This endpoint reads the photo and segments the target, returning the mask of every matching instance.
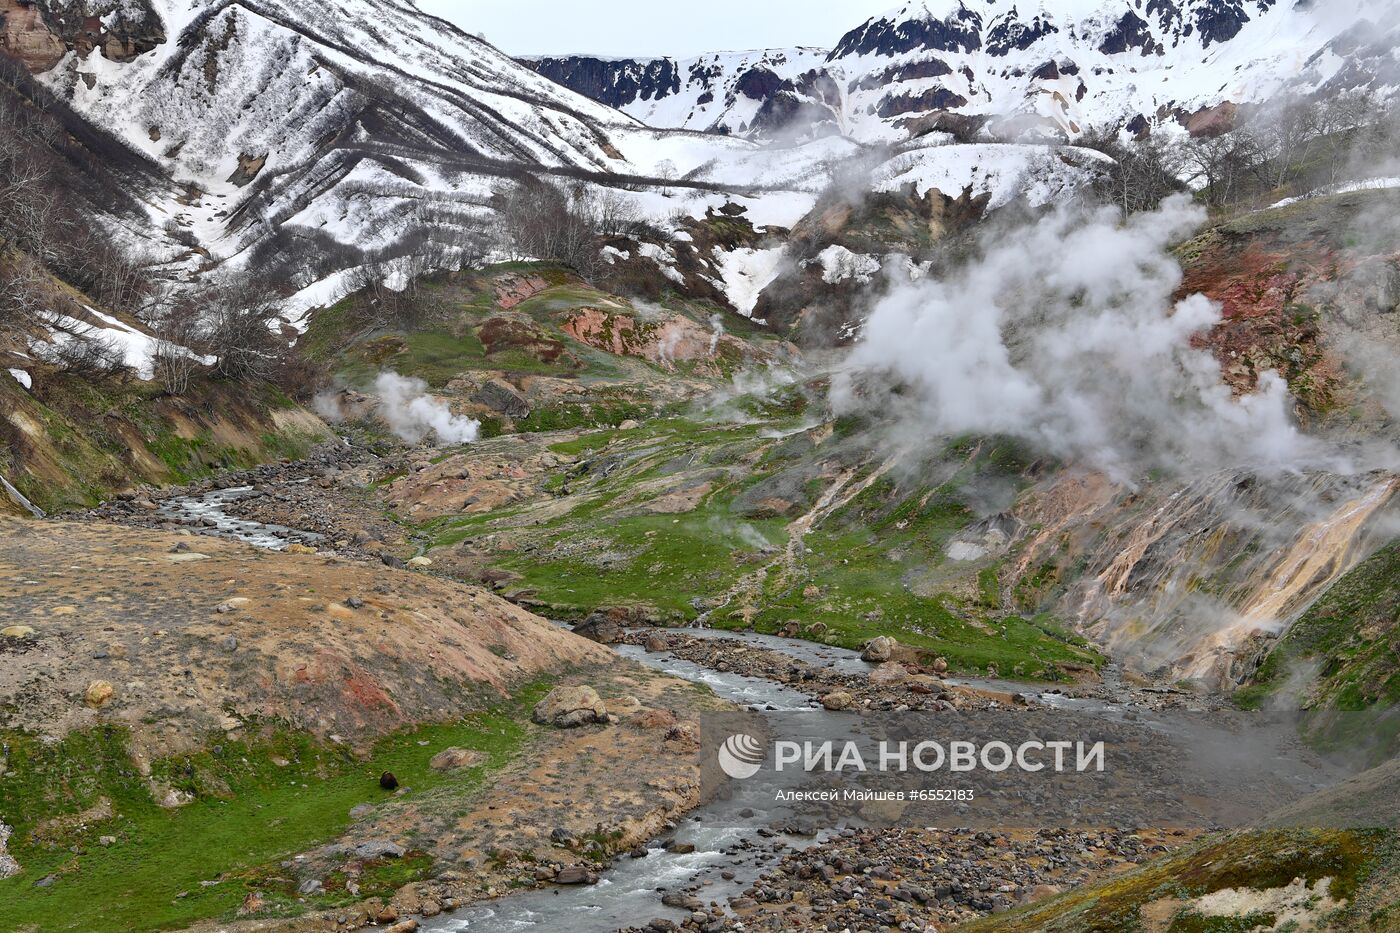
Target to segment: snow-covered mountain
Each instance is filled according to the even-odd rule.
[[[297,276],[309,285],[373,252],[410,251],[439,231],[478,233],[493,227],[492,194],[527,173],[619,188],[648,216],[665,217],[679,210],[702,213],[735,197],[753,207],[759,222],[792,224],[810,204],[817,185],[812,166],[850,151],[853,144],[840,138],[772,151],[726,136],[654,128],[551,82],[488,44],[402,0],[0,0],[3,42],[80,115],[113,134],[167,172],[173,184],[139,192],[152,223],[126,226],[127,235],[160,255],[185,254],[190,273],[235,267],[272,254],[305,253],[310,259]]]
[[[943,123],[974,134],[988,124],[992,135],[1003,138],[1073,138],[1088,127],[1113,123],[1143,134],[1158,126],[1206,121],[1216,105],[1262,102],[1288,91],[1306,93],[1364,87],[1388,89],[1400,84],[1395,5],[1377,0],[914,0],[871,19],[842,35],[820,64],[801,59],[801,81],[789,76],[786,132],[803,131],[802,120],[834,121],[841,131],[865,142],[902,140],[929,128],[937,115],[952,114],[965,119]],[[700,101],[717,90],[705,81],[681,81],[671,60],[585,65],[583,59],[555,58],[535,63],[542,74],[657,126],[683,126],[765,136],[777,123],[710,121]],[[769,51],[765,59],[794,59],[798,52]],[[725,70],[732,88],[740,64]]]
[[[652,126],[680,128],[745,136],[773,135],[789,125],[798,125],[808,132],[838,131],[842,95],[824,70],[828,50],[798,47],[789,49],[719,52],[688,59],[665,57],[645,59],[591,57],[583,55],[525,58],[522,62],[547,77],[594,100],[627,113]]]

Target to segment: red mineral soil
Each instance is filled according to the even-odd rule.
[[[1261,373],[1272,368],[1285,378],[1300,404],[1301,414],[1320,415],[1337,406],[1345,378],[1340,360],[1328,348],[1324,290],[1328,290],[1357,267],[1358,260],[1343,254],[1334,241],[1335,235],[1287,224],[1286,217],[1276,225],[1256,224],[1241,230],[1227,225],[1192,242],[1201,248],[1184,263],[1184,277],[1177,298],[1198,292],[1222,304],[1223,321],[1197,342],[1212,351],[1220,361],[1224,377],[1236,392],[1252,392]]]
[[[720,374],[719,359],[726,356],[736,358],[756,355],[753,347],[724,333],[717,336],[713,330],[679,315],[658,321],[647,321],[594,308],[587,308],[573,313],[560,325],[564,332],[585,344],[615,355],[637,357],[670,369],[680,362],[695,364],[697,373]]]
[[[508,310],[549,288],[549,282],[538,276],[507,274],[497,278],[494,283],[497,305],[504,310]]]

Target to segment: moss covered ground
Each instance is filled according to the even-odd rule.
[[[555,441],[549,449],[579,462],[541,481],[545,494],[568,505],[535,522],[529,517],[538,503],[520,503],[489,513],[438,519],[427,530],[437,548],[453,548],[509,526],[516,546],[488,555],[493,567],[513,575],[509,589],[539,611],[557,619],[580,619],[599,609],[625,610],[633,617],[677,626],[702,619],[711,626],[775,632],[796,625],[807,637],[854,648],[878,635],[892,635],[963,672],[1043,680],[1064,679],[1103,663],[1101,655],[1050,617],[1021,615],[1003,604],[999,575],[1001,556],[965,564],[947,558],[947,543],[979,522],[971,491],[989,483],[1017,485],[1023,465],[1004,444],[957,446],[944,461],[904,480],[878,477],[849,501],[823,508],[799,543],[792,536],[841,473],[849,473],[853,492],[880,464],[871,452],[830,439],[818,450],[805,405],[780,393],[775,398],[730,400],[724,411],[690,410],[624,430],[597,430]],[[673,511],[660,508],[657,501],[685,490],[697,490],[694,503]]]
[[[539,683],[520,690],[515,700],[451,723],[427,725],[383,738],[362,758],[343,747],[269,724],[252,739],[211,736],[203,750],[156,761],[151,779],[194,795],[193,803],[173,810],[158,806],[129,755],[127,733],[114,727],[71,734],[57,744],[23,734],[4,735],[5,767],[0,777],[0,818],[15,829],[9,848],[25,870],[0,884],[0,929],[68,930],[88,932],[176,928],[207,918],[232,918],[248,893],[259,892],[266,906],[261,916],[288,916],[350,900],[342,879],[330,878],[322,895],[302,898],[279,862],[347,830],[353,806],[383,802],[390,796],[378,786],[379,774],[391,770],[416,798],[446,790],[458,801],[481,787],[488,774],[510,762],[530,732],[529,707],[547,688]],[[359,881],[363,897],[390,893],[432,866],[410,846],[408,858],[371,863]],[[444,774],[429,768],[430,757],[450,745],[484,752],[485,763],[464,773]],[[110,801],[111,817],[84,820],[79,814]]]
[[[1322,928],[1337,930],[1394,930],[1399,919],[1392,909],[1371,907],[1369,898],[1359,896],[1373,879],[1391,876],[1397,842],[1390,831],[1369,831],[1291,831],[1247,832],[1213,837],[1117,877],[1081,887],[1027,908],[967,924],[958,929],[975,933],[1115,933],[1147,929],[1145,907],[1165,904],[1167,917],[1151,927],[1174,933],[1215,933],[1276,928],[1261,915],[1238,917],[1206,916],[1191,908],[1190,901],[1208,894],[1231,889],[1267,890],[1281,888],[1300,878],[1311,887],[1327,878],[1329,898],[1349,903]]]
[[[1387,546],[1343,576],[1299,618],[1273,648],[1250,685],[1236,696],[1242,705],[1257,706],[1299,685],[1303,693],[1285,699],[1306,708],[1354,711],[1400,704],[1400,655],[1395,646],[1400,624],[1400,542]]]

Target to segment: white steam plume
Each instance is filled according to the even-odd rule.
[[[375,379],[374,392],[381,402],[379,413],[395,434],[408,443],[417,444],[430,434],[435,435],[439,444],[462,444],[475,441],[479,434],[480,423],[476,420],[453,414],[443,400],[427,394],[427,383],[420,379],[405,377],[395,372],[385,371]]]
[[[1086,463],[1129,483],[1144,469],[1197,469],[1244,465],[1263,471],[1297,468],[1315,461],[1320,451],[1294,424],[1287,384],[1273,371],[1261,374],[1255,394],[1235,398],[1214,356],[1190,342],[1221,319],[1219,306],[1198,294],[1172,303],[1182,275],[1167,247],[1202,224],[1205,212],[1177,196],[1157,210],[1120,222],[1114,210],[1063,209],[988,243],[984,257],[949,278],[902,284],[878,302],[845,369],[833,379],[832,402],[839,413],[873,404],[890,410],[914,440],[972,432],[1014,435],[1057,457]]]

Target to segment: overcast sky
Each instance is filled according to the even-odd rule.
[[[417,0],[420,8],[452,21],[470,33],[479,33],[499,48],[513,55],[583,53],[607,56],[691,56],[711,51],[804,45],[830,48],[845,33],[871,16],[898,5],[896,0],[688,0],[682,3],[653,0],[607,0],[587,2],[564,0]]]

